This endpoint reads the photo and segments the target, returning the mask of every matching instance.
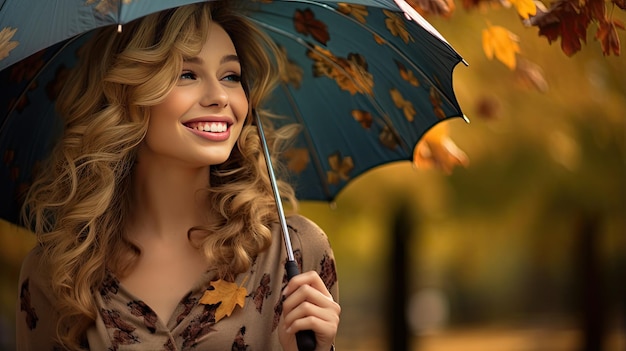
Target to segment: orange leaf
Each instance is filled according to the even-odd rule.
[[[458,165],[466,167],[469,163],[467,156],[449,137],[447,125],[442,121],[428,131],[418,143],[414,151],[413,162],[416,167],[424,169],[436,168],[450,175],[453,169]]]
[[[530,15],[531,16],[532,16],[536,15],[537,11],[536,3],[532,0],[509,0],[515,7],[518,13],[523,19],[528,19]]]
[[[493,59],[494,56],[511,70],[515,68],[516,64],[516,53],[520,53],[520,48],[517,42],[518,40],[516,36],[505,28],[500,26],[493,26],[489,24],[486,30],[485,28],[482,33],[482,39],[483,49],[488,59]]]
[[[198,303],[207,304],[219,304],[219,305],[215,313],[215,321],[216,323],[223,318],[231,315],[237,304],[238,305],[243,308],[245,303],[245,298],[247,294],[246,287],[240,286],[233,282],[228,282],[221,279],[210,283],[214,288],[213,290],[206,290]],[[242,283],[242,286],[247,279],[247,276]]]

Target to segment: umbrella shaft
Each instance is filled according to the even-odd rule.
[[[253,110],[263,151],[266,161],[270,181],[277,207],[280,224],[282,229],[285,246],[286,248],[288,261],[295,261],[289,234],[281,199],[278,188],[276,179],[273,168],[269,150],[261,120],[256,110]]]

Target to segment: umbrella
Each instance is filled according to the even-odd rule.
[[[389,162],[412,159],[414,147],[423,134],[437,123],[448,118],[463,115],[454,93],[452,82],[453,68],[464,60],[421,16],[402,0],[354,0],[347,2],[312,0],[250,1],[248,17],[268,33],[281,49],[289,64],[281,76],[281,83],[266,106],[273,112],[287,117],[285,123],[298,123],[304,126],[302,133],[285,156],[298,199],[332,201],[350,181],[367,170]],[[152,12],[201,0],[151,1],[78,0],[59,2],[42,0],[37,3],[5,0],[0,7],[0,79],[3,83],[0,96],[0,195],[0,217],[17,223],[21,196],[30,183],[33,171],[47,155],[60,132],[61,125],[55,114],[53,104],[63,75],[76,61],[75,54],[85,37],[81,34],[105,25],[117,25],[121,31],[124,23]],[[275,191],[289,257],[293,261],[279,194]],[[274,179],[273,168],[268,157],[269,178]]]
[[[352,0],[350,4],[331,1],[295,1],[251,2],[250,17],[272,37],[284,51],[289,63],[281,84],[268,104],[272,111],[292,119],[284,121],[305,125],[300,137],[285,157],[299,199],[331,201],[355,177],[372,168],[389,162],[412,159],[414,147],[422,135],[437,122],[449,117],[462,115],[452,87],[452,70],[463,59],[436,31],[403,1],[381,0]],[[55,115],[52,102],[59,89],[58,80],[75,61],[74,53],[81,44],[79,34],[104,25],[122,24],[152,12],[201,0],[150,1],[77,0],[64,2],[63,10],[57,2],[47,1],[27,5],[38,11],[26,11],[24,1],[6,1],[0,9],[0,79],[3,83],[0,98],[0,187],[3,200],[0,205],[0,217],[16,223],[19,211],[19,196],[30,184],[32,171],[47,154],[60,132],[60,124]],[[53,20],[49,13],[64,14],[62,20]]]

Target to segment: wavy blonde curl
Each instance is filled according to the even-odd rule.
[[[141,251],[127,239],[123,230],[130,208],[129,189],[137,148],[147,132],[150,107],[160,103],[174,86],[182,69],[183,58],[197,56],[205,42],[211,22],[219,23],[233,40],[242,65],[242,80],[249,99],[249,112],[257,110],[263,120],[274,164],[278,165],[279,152],[297,131],[293,126],[274,129],[271,123],[272,114],[260,108],[275,86],[283,63],[279,51],[270,39],[242,16],[231,0],[189,5],[151,15],[125,25],[122,33],[116,33],[114,28],[105,28],[97,32],[82,49],[80,64],[73,70],[57,102],[57,108],[65,123],[64,135],[52,154],[45,169],[31,186],[24,205],[24,220],[32,226],[43,250],[42,261],[50,271],[51,289],[60,315],[57,330],[59,342],[67,349],[80,350],[86,331],[98,316],[93,293],[98,292],[108,270],[121,277],[129,272]],[[270,224],[277,221],[276,207],[254,119],[250,114],[228,162],[212,167],[206,195],[208,204],[219,220],[209,225],[190,228],[187,236],[201,249],[222,277],[231,277],[248,269],[253,258],[271,244]],[[292,186],[280,180],[279,188],[284,201],[295,211],[297,204]]]

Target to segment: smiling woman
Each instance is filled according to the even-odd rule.
[[[286,259],[274,199],[255,123],[248,115],[254,108],[267,120],[270,116],[258,108],[274,86],[280,62],[275,62],[277,50],[270,40],[237,13],[231,1],[213,1],[157,13],[128,24],[121,34],[113,27],[100,30],[82,50],[80,62],[58,100],[58,109],[64,118],[64,134],[48,162],[48,172],[42,173],[30,188],[25,203],[27,223],[32,223],[40,243],[24,260],[19,282],[20,302],[17,312],[18,350],[67,349],[179,350],[191,347],[219,349],[297,350],[295,332],[313,330],[319,351],[331,349],[339,322],[335,265],[328,239],[317,225],[294,212],[288,222],[301,274],[287,282],[284,265]],[[268,119],[267,140],[275,151],[294,134],[295,127],[272,128]],[[297,209],[293,189],[280,181],[281,195]]]
[[[242,130],[248,111],[248,102],[246,94],[241,83],[241,65],[234,45],[223,28],[215,23],[211,23],[205,43],[198,55],[184,60],[180,78],[166,97],[158,104],[150,108],[151,117],[148,124],[148,129],[143,144],[139,147],[138,159],[140,167],[146,163],[160,168],[159,161],[162,157],[173,158],[183,162],[189,162],[190,167],[201,167],[220,164],[227,160]],[[143,161],[152,157],[157,157],[144,163]]]

